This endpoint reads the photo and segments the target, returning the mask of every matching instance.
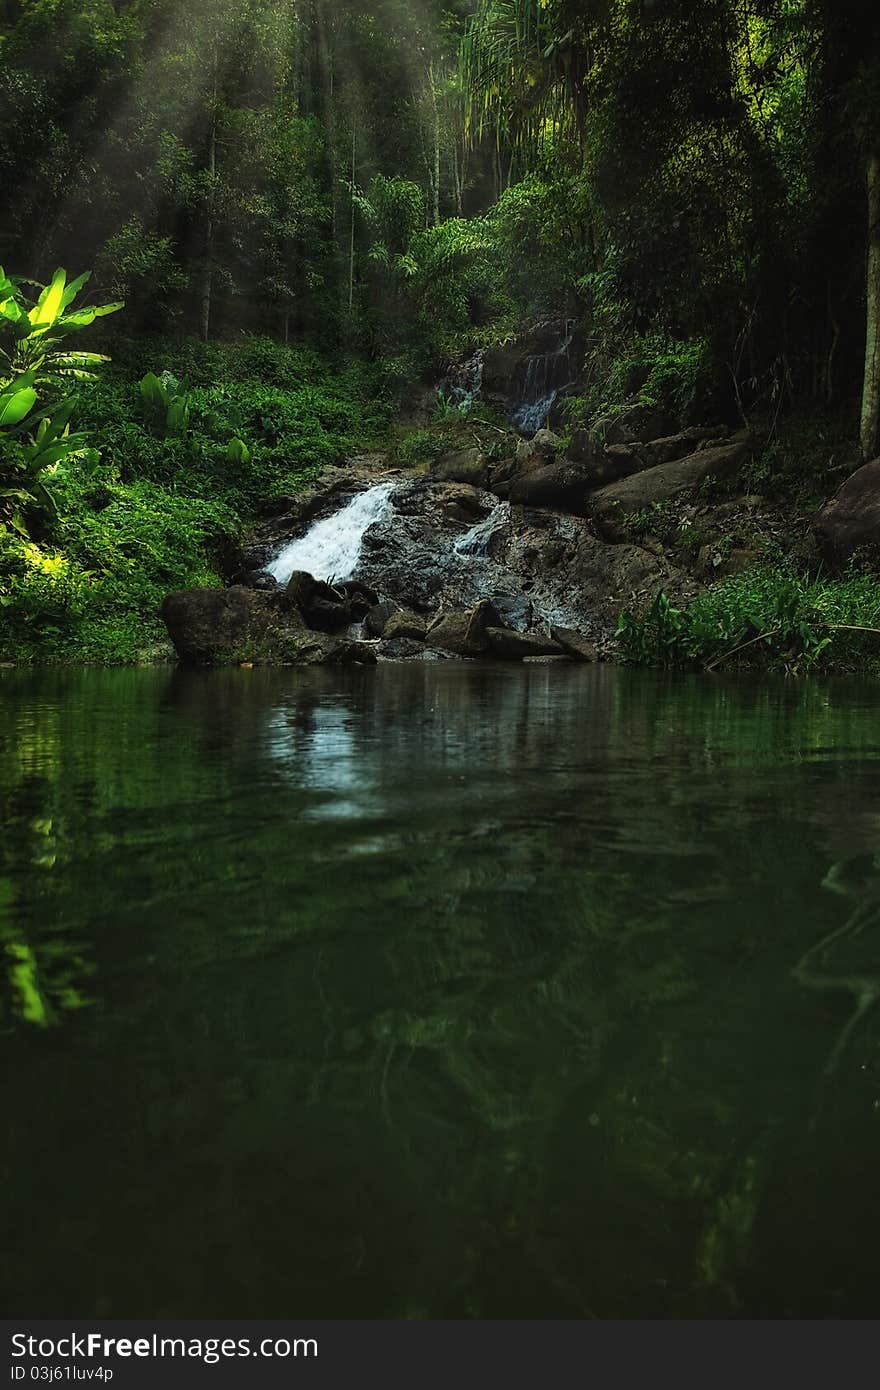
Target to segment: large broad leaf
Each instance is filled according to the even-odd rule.
[[[140,391],[148,407],[159,415],[163,421],[169,405],[169,396],[165,387],[158,377],[153,373],[149,373],[140,381]]]
[[[97,318],[117,312],[124,307],[123,302],[115,302],[110,304],[99,306],[87,306],[65,315],[58,320],[57,328],[65,330],[88,327]]]
[[[0,427],[7,428],[18,424],[30,413],[36,403],[37,395],[36,391],[29,386],[22,389],[15,389],[0,395]]]
[[[34,332],[41,332],[55,323],[61,313],[66,283],[66,271],[62,268],[57,268],[49,285],[45,288],[28,316]]]
[[[234,437],[229,442],[226,453],[227,461],[233,464],[248,464],[251,460],[252,455],[250,449],[244,441],[238,437]]]
[[[166,421],[166,431],[170,434],[180,434],[184,432],[187,426],[189,415],[189,406],[186,398],[176,397],[168,405]]]
[[[36,443],[41,447],[46,447],[65,433],[69,428],[69,423],[75,402],[71,399],[63,402],[53,409],[51,417],[45,416],[41,421],[36,434]]]
[[[2,297],[4,288],[0,285],[0,317],[11,323],[17,323],[21,320],[27,318],[26,314],[16,299],[12,296]]]
[[[35,482],[31,488],[31,492],[33,499],[48,509],[57,514],[58,510],[57,502],[51,492],[41,482]]]
[[[53,354],[53,364],[59,367],[82,367],[105,363],[111,360],[107,355],[98,353],[80,352]]]
[[[56,442],[45,448],[36,447],[31,453],[27,462],[27,472],[32,477],[36,477],[44,470],[51,467],[83,447],[85,436],[81,435],[71,435]]]
[[[85,272],[68,284],[63,294],[61,307],[63,311],[70,305],[78,293],[91,278],[91,272]]]

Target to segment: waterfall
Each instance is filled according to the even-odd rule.
[[[505,502],[495,507],[491,513],[455,541],[454,548],[456,554],[473,557],[485,557],[491,555],[493,538],[510,524],[510,504]]]
[[[295,571],[304,571],[321,580],[343,582],[352,578],[357,568],[363,537],[367,530],[385,515],[395,482],[384,482],[357,494],[342,510],[318,522],[302,537],[285,545],[266,570],[281,585],[286,584]]]
[[[512,411],[512,421],[523,435],[533,435],[546,424],[552,409],[562,389],[571,385],[574,374],[571,358],[571,350],[574,334],[574,322],[566,321],[563,339],[553,352],[531,356],[526,361],[519,405]]]

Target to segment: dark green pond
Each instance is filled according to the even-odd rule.
[[[876,685],[674,678],[607,669],[489,668],[452,664],[341,672],[0,672],[0,946],[3,962],[2,1296],[7,1315],[478,1317],[875,1316],[880,1299],[880,933],[880,728]]]

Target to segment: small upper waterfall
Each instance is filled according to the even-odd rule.
[[[386,481],[359,493],[341,510],[318,522],[302,537],[287,544],[266,569],[280,585],[286,584],[295,571],[306,571],[316,578],[328,581],[343,582],[352,578],[358,565],[363,536],[369,527],[382,518],[396,484],[392,481]]]
[[[570,321],[565,324],[564,334],[560,343],[553,351],[534,355],[527,358],[522,372],[519,403],[512,413],[512,421],[523,435],[533,435],[547,423],[551,411],[562,389],[571,385],[575,372],[571,352],[574,336],[574,324]]]

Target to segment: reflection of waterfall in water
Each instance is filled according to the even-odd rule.
[[[495,507],[491,513],[455,541],[454,548],[459,555],[485,557],[490,555],[493,538],[509,524],[510,512],[510,504],[505,502]]]
[[[302,537],[287,544],[266,569],[281,584],[286,584],[295,571],[305,571],[318,579],[342,582],[352,578],[358,564],[363,537],[367,530],[385,514],[391,494],[395,486],[394,482],[384,482],[357,494],[342,510],[318,522]]]
[[[520,401],[512,413],[513,422],[523,435],[533,435],[546,425],[551,411],[562,389],[571,385],[574,374],[570,354],[573,338],[573,323],[566,323],[564,337],[558,348],[550,353],[535,355],[526,359]]]

